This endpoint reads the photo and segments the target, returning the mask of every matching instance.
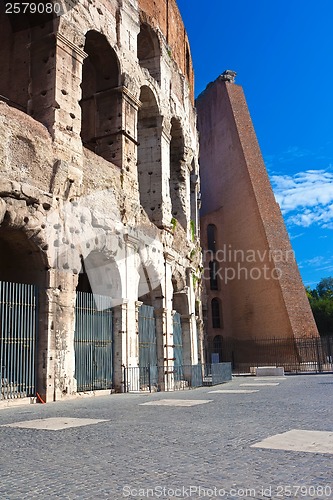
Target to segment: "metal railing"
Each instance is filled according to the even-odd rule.
[[[205,364],[176,366],[172,367],[164,366],[130,367],[124,367],[123,378],[124,392],[147,392],[168,391],[192,389],[198,387],[215,385],[223,383],[231,380],[231,363],[218,363],[216,364]]]
[[[21,284],[5,282],[0,282],[0,400],[35,396],[36,362],[35,364],[36,352],[38,317],[38,289],[33,285]]]
[[[110,298],[95,294],[81,292],[77,292],[75,311],[76,315],[75,320],[74,349],[75,347],[75,377],[77,381],[77,391],[92,391],[112,388],[113,380],[113,317],[112,310],[109,308]]]
[[[253,373],[256,367],[265,366],[283,366],[286,373],[314,373],[333,372],[333,336],[326,337],[304,338],[281,338],[242,340],[238,339],[223,339],[217,350],[216,348],[217,344],[213,341],[206,344],[206,354],[207,360],[214,359],[224,362],[231,362],[233,373],[237,374],[244,373]]]

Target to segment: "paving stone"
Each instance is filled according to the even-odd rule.
[[[172,493],[182,493],[178,498],[220,498],[207,490],[215,488],[226,491],[222,498],[290,499],[286,486],[303,487],[303,494],[291,498],[307,499],[333,499],[332,468],[332,455],[328,453],[278,450],[252,446],[274,435],[287,433],[295,429],[333,433],[332,375],[292,376],[279,387],[247,394],[236,393],[229,396],[211,392],[215,390],[244,390],[240,385],[250,379],[238,377],[223,385],[168,393],[156,393],[145,395],[117,394],[95,398],[79,399],[51,404],[12,408],[0,411],[0,467],[1,473],[0,500],[45,499],[90,500],[132,498],[138,500],[146,499],[148,488],[154,495],[149,498],[175,499]],[[4,424],[51,418],[107,420],[99,424],[68,428],[55,432],[39,429],[9,427]],[[140,404],[147,402],[155,402],[161,400],[175,401],[212,400],[210,404],[171,408]],[[245,489],[255,489],[255,496],[245,496]],[[192,487],[192,497],[186,495]],[[326,496],[320,493],[326,488]]]

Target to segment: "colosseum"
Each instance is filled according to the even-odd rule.
[[[1,7],[0,56],[2,67],[0,86],[1,168],[0,193],[1,311],[2,315],[1,358],[3,393],[33,396],[36,392],[43,401],[52,401],[77,392],[101,389],[124,390],[124,368],[128,368],[126,385],[134,389],[142,387],[142,374],[134,370],[139,366],[150,367],[150,375],[162,390],[177,383],[177,367],[197,365],[202,355],[202,330],[199,282],[201,256],[198,235],[198,144],[193,96],[193,72],[187,36],[175,1],[155,3],[149,0],[80,1],[62,14],[12,14]],[[162,373],[152,369],[163,365]]]

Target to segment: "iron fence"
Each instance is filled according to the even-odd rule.
[[[38,290],[36,286],[32,285],[4,282],[0,282],[0,396],[0,400],[35,396],[36,362],[35,364],[36,352],[38,317]]]
[[[112,311],[109,307],[110,299],[100,295],[82,292],[77,292],[75,311],[76,316],[75,323],[74,345],[75,351],[75,377],[77,381],[77,391],[91,391],[112,388],[113,380],[113,318]]]
[[[283,366],[286,373],[312,373],[333,372],[333,336],[326,337],[304,338],[287,339],[283,338],[261,339],[242,340],[238,339],[223,339],[219,344],[219,348],[217,349],[217,343],[215,339],[206,343],[206,355],[207,361],[212,360],[232,363],[232,372],[236,374],[247,373],[253,373],[256,367],[265,366]]]
[[[173,366],[174,367],[162,366],[132,367],[125,367],[123,376],[124,392],[137,392],[144,391],[149,392],[164,391],[183,390],[210,385],[214,385],[226,382],[231,380],[231,363],[219,363],[207,365],[205,364]]]

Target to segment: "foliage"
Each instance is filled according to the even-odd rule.
[[[193,220],[190,220],[190,226],[191,236],[192,242],[194,242],[196,237],[196,235],[195,224]]]
[[[333,277],[328,277],[321,280],[315,289],[312,290],[307,286],[306,291],[310,304],[319,332],[321,336],[328,335],[333,335]]]
[[[177,224],[177,219],[176,219],[173,217],[172,216],[171,222],[172,228],[172,232],[174,232],[176,228]]]

